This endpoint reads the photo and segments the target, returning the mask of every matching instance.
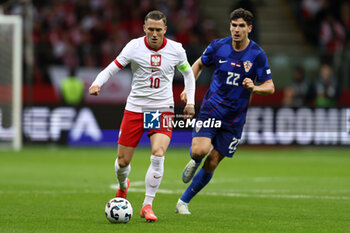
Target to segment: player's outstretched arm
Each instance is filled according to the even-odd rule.
[[[89,89],[89,94],[97,96],[99,93],[103,84],[107,82],[109,79],[110,78],[120,70],[122,70],[113,62],[111,62],[106,68],[99,73],[94,81],[91,85]]]
[[[245,78],[242,83],[244,87],[250,91],[251,93],[264,96],[268,95],[272,95],[275,91],[274,83],[273,83],[272,79],[266,81],[260,85],[259,86],[255,85],[254,85],[253,81],[249,78]]]

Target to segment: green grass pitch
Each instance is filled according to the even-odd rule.
[[[169,149],[166,155],[164,177],[153,205],[158,221],[154,223],[147,223],[139,217],[139,213],[144,196],[144,177],[150,162],[150,149],[137,149],[133,159],[130,177],[131,185],[128,197],[133,206],[134,214],[130,222],[126,224],[110,224],[106,219],[104,213],[105,203],[115,195],[116,179],[114,172],[116,149],[44,147],[26,147],[21,153],[0,151],[0,233],[59,233],[72,232],[76,233],[141,232],[163,233],[180,232],[245,232],[249,233],[260,232],[303,232],[308,233],[337,232],[341,233],[350,232],[350,149],[333,147],[309,148],[253,148],[246,146],[240,146],[233,159],[224,159],[218,168],[212,180],[190,204],[192,215],[183,216],[173,213],[176,201],[187,186],[181,182],[182,170],[189,158],[187,149]]]

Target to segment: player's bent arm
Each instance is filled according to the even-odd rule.
[[[194,105],[195,101],[195,78],[192,70],[191,67],[187,61],[182,65],[177,67],[179,71],[183,74],[184,78],[185,88],[183,92],[180,95],[181,100],[188,104],[189,105]]]
[[[185,88],[184,92],[185,92],[186,105],[184,109],[184,118],[186,119],[190,119],[194,116],[195,112],[194,106],[195,100],[194,101],[195,93],[195,78],[192,70],[187,60],[184,64],[178,67],[179,71],[183,74],[184,78]]]
[[[194,75],[190,67],[186,71],[182,72],[182,73],[184,77],[185,90],[187,94],[187,104],[193,104],[194,106],[195,100],[194,101],[195,94],[195,80]]]
[[[201,60],[201,58],[200,56],[192,66],[192,70],[194,77],[195,80],[197,80],[201,73],[204,66],[204,65]],[[180,95],[181,100],[186,103],[187,103],[187,94],[186,90],[183,90],[183,91]]]
[[[201,58],[200,56],[192,66],[192,70],[196,81],[198,79],[203,69],[204,65],[201,60]]]
[[[272,95],[275,91],[274,83],[273,83],[272,79],[268,80],[257,86],[255,85],[254,84],[251,79],[249,79],[251,82],[253,86],[251,90],[252,93],[255,94],[263,96]],[[248,84],[247,84],[248,86],[250,85]],[[249,90],[249,87],[248,88]]]
[[[113,60],[104,70],[103,70],[99,73],[94,81],[91,85],[89,89],[89,93],[92,95],[98,95],[100,91],[100,89],[103,85],[105,83],[114,75],[119,71],[121,70],[115,63]]]

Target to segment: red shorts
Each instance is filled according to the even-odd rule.
[[[138,113],[125,110],[122,122],[120,128],[118,143],[125,146],[136,147],[138,144],[143,134],[146,129],[143,128],[143,113]],[[172,134],[172,127],[170,127],[170,124],[163,124],[164,120],[164,117],[171,118],[173,119],[175,113],[171,112],[162,112],[160,117],[161,123],[161,127],[158,129],[148,129],[148,137],[155,133],[161,133],[166,135],[171,138]]]

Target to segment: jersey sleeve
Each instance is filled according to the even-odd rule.
[[[214,49],[216,42],[216,40],[215,40],[210,44],[208,46],[202,55],[201,58],[202,63],[206,66],[209,66],[213,64],[214,62],[215,49]]]
[[[105,83],[114,75],[121,69],[118,65],[116,67],[116,61],[113,62],[115,63],[114,65],[112,61],[103,71],[102,71],[98,74],[95,80],[92,84],[91,86],[97,85],[101,87]]]
[[[135,46],[135,42],[136,41],[132,40],[125,46],[121,52],[114,61],[115,64],[121,69],[123,68],[130,63],[130,58],[132,57],[132,53],[133,49]]]
[[[267,57],[265,53],[263,52],[256,57],[256,61],[255,62],[257,66],[256,70],[257,78],[256,82],[262,83],[268,80],[272,79],[270,67],[269,68]]]
[[[186,53],[184,49],[181,44],[177,44],[177,46],[175,48],[177,51],[178,60],[177,67],[181,72],[181,67],[185,65],[187,62],[187,58]]]
[[[190,64],[188,63],[186,53],[181,44],[178,49],[179,53],[178,54],[179,61],[177,67],[177,68],[183,75],[184,76],[185,88],[187,95],[187,104],[195,104],[194,95],[195,97],[195,80]]]

